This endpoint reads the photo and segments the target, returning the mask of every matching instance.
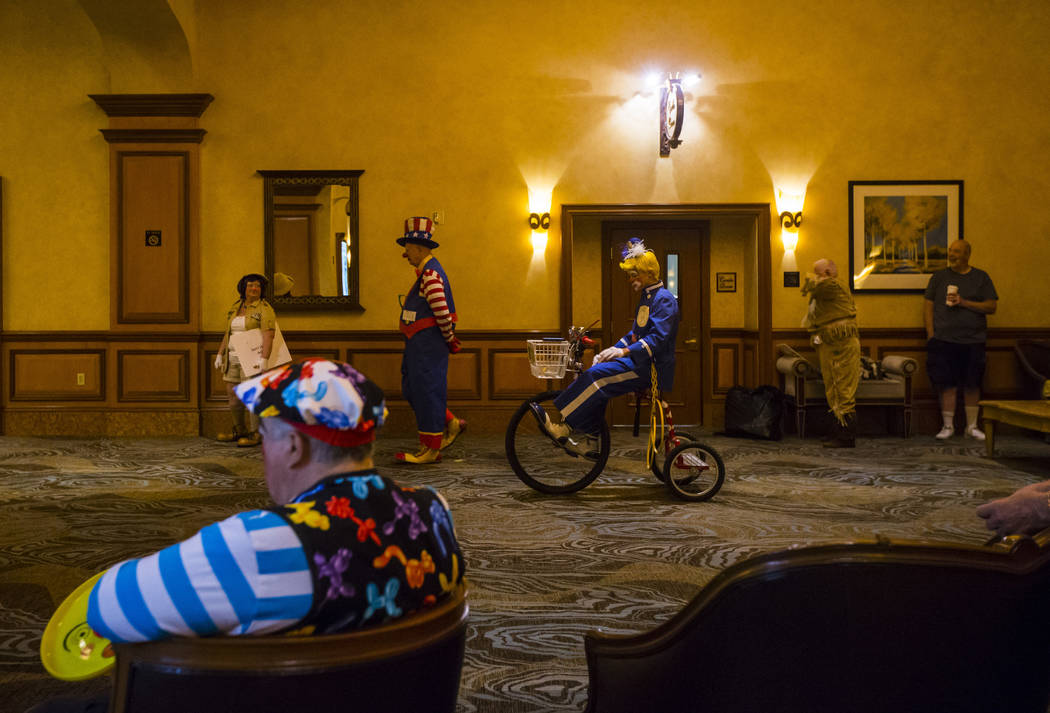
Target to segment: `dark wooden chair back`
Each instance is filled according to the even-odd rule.
[[[1043,392],[1044,384],[1050,377],[1050,340],[1019,339],[1014,348],[1021,366],[1025,387],[1025,399],[1040,399],[1044,398]]]
[[[869,542],[809,547],[757,557],[732,566],[715,577],[679,614],[651,631],[629,637],[590,632],[585,641],[590,681],[588,713],[636,713],[640,711],[747,713],[886,713],[891,711],[972,713],[1047,713],[1050,686],[1050,555],[1045,534],[985,548],[926,543]]]
[[[386,712],[455,711],[464,652],[468,607],[462,586],[436,606],[376,628],[335,635],[305,636],[182,638],[146,643],[117,645],[114,689],[110,713],[271,713],[289,713],[293,711],[381,711]]]

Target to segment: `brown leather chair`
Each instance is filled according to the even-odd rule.
[[[1034,539],[1026,538],[985,548],[944,544],[878,541],[809,547],[755,557],[720,572],[678,615],[650,631],[629,637],[590,632],[585,641],[590,683],[588,713],[637,713],[641,711],[746,713],[885,713],[893,711],[952,713],[1047,713],[1050,683],[1050,551],[1046,532]]]
[[[110,706],[111,713],[234,713],[240,711],[255,713],[325,712],[330,711],[436,712],[455,711],[464,652],[468,609],[463,586],[436,606],[377,628],[327,636],[221,637],[202,639],[180,638],[157,642],[117,645],[114,690]]]

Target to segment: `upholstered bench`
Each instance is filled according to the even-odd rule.
[[[894,407],[900,414],[902,437],[910,437],[912,397],[911,379],[918,366],[917,361],[909,357],[897,355],[887,355],[877,364],[880,378],[861,379],[856,396],[857,408],[869,406]],[[820,406],[827,410],[827,402],[816,355],[808,358],[785,345],[779,345],[776,365],[780,380],[780,388],[784,392],[788,406],[794,409],[798,437],[805,437],[806,410],[810,407]]]

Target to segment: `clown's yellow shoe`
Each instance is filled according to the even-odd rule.
[[[452,445],[459,435],[466,430],[467,422],[461,419],[453,418],[448,422],[440,444],[440,450],[443,450]]]
[[[441,455],[439,450],[422,447],[418,452],[412,453],[399,452],[395,454],[395,458],[399,461],[408,463],[421,464],[440,462]]]

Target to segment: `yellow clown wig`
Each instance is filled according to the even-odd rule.
[[[641,275],[650,277],[654,283],[660,279],[660,265],[654,253],[646,248],[641,238],[630,238],[622,253],[622,261],[618,266],[625,272],[635,271]]]

